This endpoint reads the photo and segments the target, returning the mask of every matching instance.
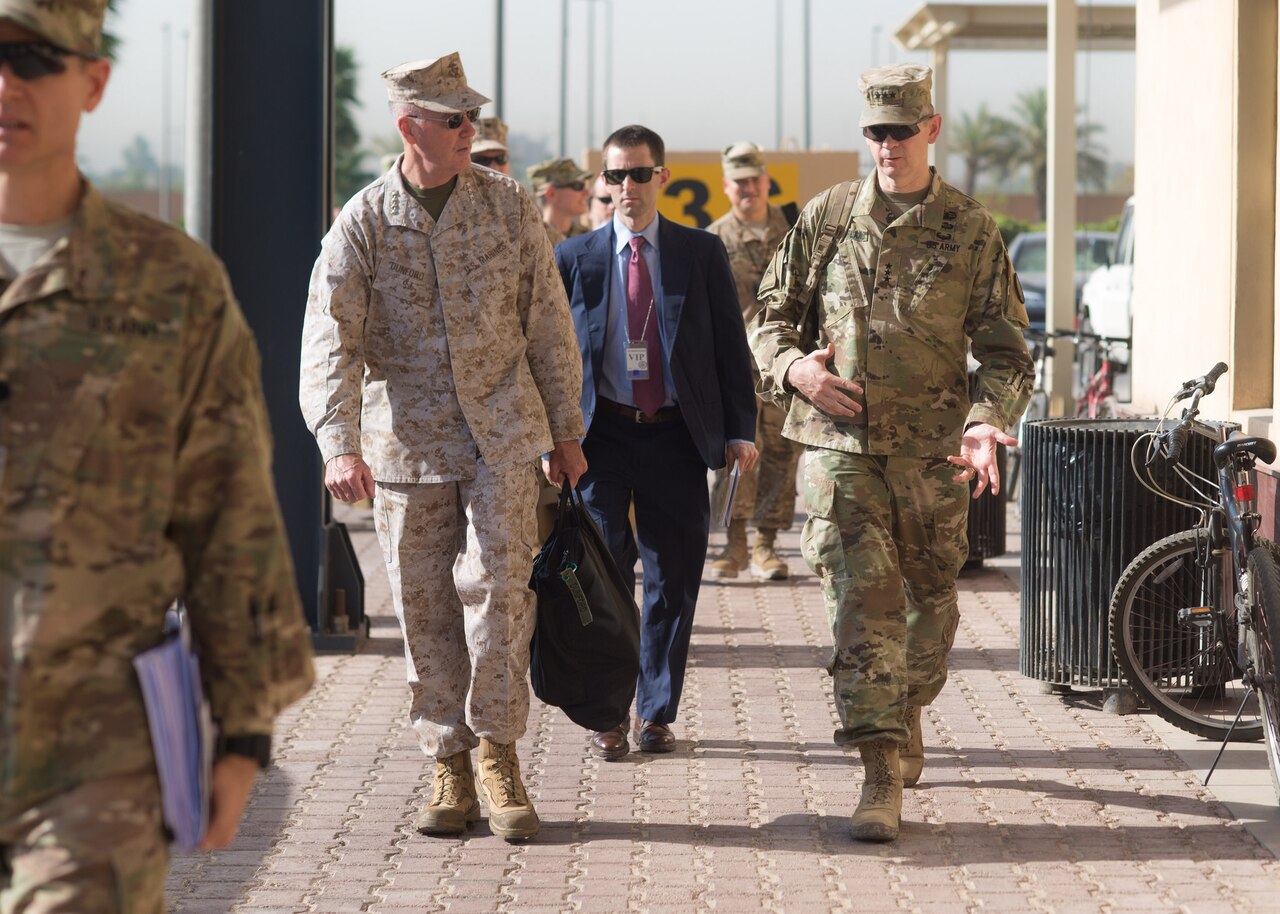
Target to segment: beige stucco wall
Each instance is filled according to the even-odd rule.
[[[1218,360],[1228,361],[1231,347],[1229,291],[1232,287],[1232,244],[1234,167],[1230,167],[1235,129],[1232,100],[1235,30],[1228,0],[1198,0],[1176,3],[1140,0],[1137,5],[1135,172],[1135,254],[1133,316],[1133,408],[1144,412],[1162,405],[1180,382],[1211,367]],[[1205,402],[1205,414],[1222,416],[1228,410],[1227,394],[1221,389]]]

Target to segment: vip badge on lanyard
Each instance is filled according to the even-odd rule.
[[[627,377],[631,380],[647,380],[649,376],[649,357],[646,339],[647,328],[654,311],[654,300],[651,299],[639,339],[633,341],[628,336],[625,352]]]
[[[630,344],[626,347],[626,371],[628,379],[635,380],[647,380],[649,376],[649,363],[647,346],[642,342]]]

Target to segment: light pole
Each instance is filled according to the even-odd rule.
[[[776,0],[775,51],[775,140],[774,149],[781,149],[783,140],[783,41],[784,11],[783,0]]]
[[[505,96],[503,81],[504,77],[504,0],[494,0],[495,38],[495,114],[500,120],[503,116]]]
[[[803,13],[804,42],[803,46],[804,88],[804,144],[806,150],[810,150],[812,146],[811,123],[811,0],[804,0]]]
[[[166,222],[171,222],[170,177],[169,165],[170,157],[170,135],[171,131],[170,116],[171,58],[171,26],[167,22],[162,25],[162,86],[160,154],[159,179],[159,217]]]
[[[567,81],[568,59],[568,18],[569,0],[561,0],[561,47],[560,80],[559,142],[558,156],[564,157],[567,145]]]

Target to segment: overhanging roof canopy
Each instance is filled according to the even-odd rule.
[[[1048,4],[1014,4],[928,3],[919,8],[895,33],[896,40],[905,50],[928,50],[942,44],[951,49],[1018,50],[1043,50],[1047,48]],[[1078,15],[1078,39],[1081,50],[1134,50],[1136,35],[1136,17],[1134,6],[1090,6],[1080,8]]]

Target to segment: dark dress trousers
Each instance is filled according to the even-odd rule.
[[[709,512],[706,471],[723,467],[728,440],[754,441],[755,417],[754,371],[727,253],[717,236],[657,217],[664,357],[670,366],[677,415],[665,422],[640,423],[609,408],[598,396],[616,251],[616,237],[611,223],[561,244],[554,253],[566,288],[583,361],[582,409],[588,430],[583,445],[588,467],[579,487],[620,568],[633,586],[636,557],[641,559],[644,584],[637,708],[638,716],[662,724],[674,722],[682,688],[695,607],[708,544]],[[634,502],[636,531],[633,537],[627,511]]]

